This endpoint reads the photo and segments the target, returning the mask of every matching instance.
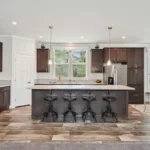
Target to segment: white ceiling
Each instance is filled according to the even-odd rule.
[[[112,39],[113,43],[150,43],[150,0],[0,0],[0,34],[9,34],[33,38],[38,40],[47,41],[49,40],[49,31],[48,26],[50,25],[54,26],[52,40],[54,42],[71,42],[75,43],[80,42],[82,43],[87,42],[99,42],[104,43],[108,41],[108,26],[113,26],[112,35]],[[18,23],[17,26],[12,26],[12,21],[16,21]],[[125,36],[127,37],[124,41],[121,37]],[[43,38],[39,40],[39,36],[43,36]],[[84,35],[84,39],[79,38]]]

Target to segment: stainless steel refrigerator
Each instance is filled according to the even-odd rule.
[[[104,79],[104,83],[108,84],[108,77],[113,77],[114,81],[114,84],[117,85],[127,85],[127,66],[126,64],[116,63],[118,64],[113,64],[110,66],[105,66],[104,69],[105,67]]]

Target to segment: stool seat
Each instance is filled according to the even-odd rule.
[[[44,97],[45,102],[46,101],[53,101],[57,100],[57,96],[53,94],[52,95],[50,94]]]
[[[116,101],[116,98],[112,96],[107,96],[103,97],[104,102],[105,101],[107,101],[111,102]]]
[[[67,101],[72,101],[76,100],[76,95],[71,93],[72,94],[64,94],[64,100]]]
[[[96,97],[94,95],[84,94],[82,96],[83,100],[88,101],[92,101],[96,100]]]

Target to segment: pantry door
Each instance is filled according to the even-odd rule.
[[[32,85],[34,83],[34,79],[32,77],[32,70],[35,70],[31,67],[33,66],[32,64],[32,60],[31,62],[32,57],[27,55],[16,55],[15,70],[16,70],[15,73],[16,73],[15,76],[16,77],[15,80],[15,96],[16,94],[15,105],[18,106],[22,106],[31,104],[31,90],[28,89],[28,87]]]

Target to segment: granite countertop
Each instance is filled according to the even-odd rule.
[[[2,84],[1,83],[0,88],[5,87],[11,86],[7,84]]]
[[[68,90],[70,89],[75,90],[79,90],[77,89],[82,90],[134,90],[136,89],[128,86],[120,85],[36,85],[28,87],[28,89],[41,89],[41,90],[45,89],[49,89],[62,90],[66,90],[64,89]]]

